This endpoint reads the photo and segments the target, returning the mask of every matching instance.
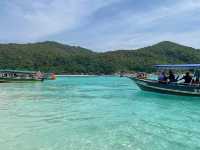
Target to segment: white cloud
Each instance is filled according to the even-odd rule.
[[[108,48],[103,50],[116,50],[133,49],[137,49],[143,47],[149,46],[153,44],[155,44],[162,41],[171,41],[196,48],[199,48],[200,39],[199,41],[200,29],[199,31],[189,32],[185,32],[177,34],[166,32],[161,34],[160,32],[148,33],[149,32],[144,33],[136,34],[132,36],[128,37],[128,36],[121,39],[116,39],[111,40],[103,46],[107,47]]]
[[[13,14],[9,14],[11,19],[15,18],[16,24],[10,25],[13,29],[18,23],[22,26],[18,26],[16,30],[12,33],[14,36],[26,41],[27,40],[37,40],[41,38],[46,37],[53,34],[57,34],[63,31],[66,31],[74,29],[79,25],[84,24],[84,20],[94,12],[101,8],[114,2],[114,0],[100,1],[102,0],[48,0],[50,1],[45,0],[37,1],[30,0],[26,1],[25,0],[21,1],[11,1],[7,3],[7,11],[12,10]],[[10,20],[4,20],[9,21]],[[6,28],[8,27],[3,27]]]
[[[99,18],[93,21],[98,21],[98,23],[94,24],[90,22],[91,16],[95,18],[95,13],[98,11],[104,11],[104,8],[108,6],[112,6],[120,1],[126,3],[126,0],[49,0],[7,0],[4,10],[6,13],[6,17],[0,14],[0,18],[2,20],[0,31],[0,41],[23,42],[46,40],[50,37],[54,37],[56,34],[55,40],[60,37],[61,41],[73,43],[93,49],[99,50],[120,49],[131,49],[146,46],[164,40],[169,40],[189,45],[196,47],[200,47],[200,41],[198,37],[200,34],[200,30],[191,26],[197,26],[197,24],[188,25],[191,21],[198,20],[200,16],[200,0],[176,0],[164,6],[156,6],[154,8],[136,12],[131,9],[123,10],[119,9],[118,13],[113,17],[109,16],[109,21],[104,21]],[[73,36],[73,38],[69,35],[74,35],[73,31],[77,33],[77,37]],[[187,29],[184,29],[182,23],[187,24]],[[87,28],[79,28],[83,27],[87,23]],[[135,3],[139,3],[139,1],[135,1]],[[89,35],[86,37],[83,35]]]
[[[122,49],[134,49],[150,45],[154,43],[159,42],[164,40],[168,40],[196,47],[200,47],[200,41],[198,37],[200,34],[200,29],[196,30],[191,27],[185,31],[179,32],[178,30],[182,28],[183,25],[181,20],[184,20],[184,24],[189,24],[191,20],[198,20],[199,15],[192,15],[196,12],[200,12],[200,1],[196,0],[186,1],[188,0],[183,0],[172,3],[168,6],[160,6],[159,8],[148,11],[141,13],[137,13],[135,14],[130,11],[124,13],[119,15],[117,19],[111,21],[113,22],[105,23],[103,26],[97,27],[98,32],[103,33],[109,32],[109,35],[99,35],[100,38],[94,39],[97,41],[90,41],[92,47],[95,47],[95,49],[103,50]],[[172,24],[171,27],[167,26],[168,24]],[[97,43],[104,43],[103,47],[102,49],[102,44]]]

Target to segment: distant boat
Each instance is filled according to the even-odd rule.
[[[54,73],[45,73],[44,75],[44,79],[47,80],[56,80],[56,74]]]
[[[136,76],[132,77],[130,77],[140,88],[141,89],[145,91],[148,91],[160,93],[177,95],[192,96],[200,96],[200,83],[192,83],[192,82],[187,84],[185,83],[171,82],[161,83],[157,80],[152,80],[145,77],[144,78],[141,76],[138,77]],[[179,65],[155,65],[156,68],[162,70],[196,70],[194,71],[200,70],[200,64],[183,64]],[[199,78],[199,77],[200,76],[196,77]]]
[[[44,81],[44,77],[43,73],[42,73],[39,71],[28,71],[12,70],[0,70],[0,83],[15,82],[29,82],[40,81]]]

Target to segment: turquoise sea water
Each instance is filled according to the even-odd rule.
[[[60,77],[55,81],[47,81],[43,83],[0,84],[0,150],[191,150],[200,149],[200,98],[183,97],[166,95],[144,92],[140,90],[130,79],[114,77]]]

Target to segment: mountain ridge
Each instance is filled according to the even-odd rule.
[[[39,70],[47,72],[51,72],[71,74],[78,74],[82,73],[87,74],[111,74],[116,72],[125,71],[153,71],[152,65],[156,64],[179,63],[200,63],[200,51],[197,49],[168,41],[164,41],[147,47],[141,48],[134,50],[122,50],[103,52],[96,52],[89,49],[78,46],[72,46],[52,41],[41,42],[24,44],[17,44],[13,43],[5,44],[0,44],[0,69],[14,69]]]

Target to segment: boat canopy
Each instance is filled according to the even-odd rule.
[[[200,69],[200,64],[168,64],[164,65],[156,65],[153,67],[157,67],[155,68],[162,70],[163,69],[164,70],[168,69],[173,70],[183,70],[196,69]]]
[[[35,74],[37,72],[35,71],[29,71],[15,70],[0,70],[0,73],[14,73],[27,74]]]

